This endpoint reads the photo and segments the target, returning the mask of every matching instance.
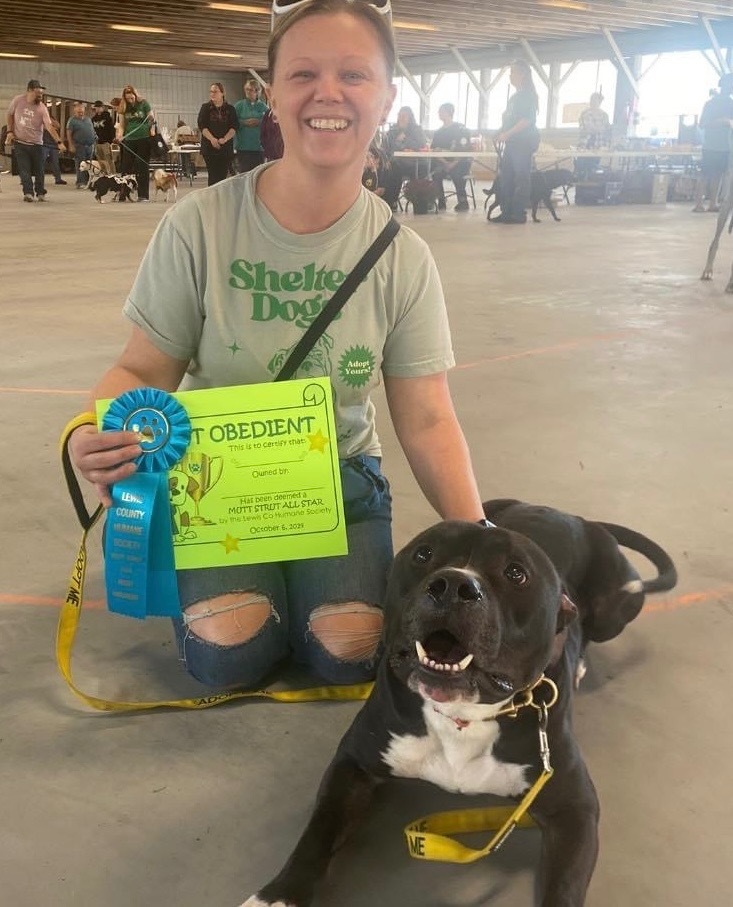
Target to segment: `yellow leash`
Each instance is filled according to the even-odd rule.
[[[79,485],[76,479],[68,450],[68,444],[72,431],[83,425],[96,425],[96,419],[93,413],[84,413],[71,420],[64,429],[60,442],[62,463],[68,489],[83,531],[79,551],[71,572],[67,593],[59,615],[56,643],[56,659],[61,674],[72,691],[89,706],[102,711],[113,712],[139,711],[163,708],[203,709],[242,698],[265,698],[284,703],[294,703],[320,701],[361,701],[367,699],[374,683],[339,686],[324,686],[299,690],[272,691],[268,690],[224,692],[188,699],[132,702],[106,700],[86,694],[73,683],[71,668],[71,657],[82,610],[87,561],[86,545],[88,534],[98,521],[104,509],[101,503],[92,514],[87,511]]]

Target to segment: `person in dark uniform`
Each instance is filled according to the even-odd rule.
[[[511,64],[509,81],[516,90],[510,98],[502,119],[502,128],[496,139],[497,144],[504,146],[501,160],[499,178],[499,198],[502,214],[491,223],[526,223],[526,211],[530,203],[530,176],[533,156],[539,146],[539,134],[536,124],[538,109],[538,96],[533,82],[530,65],[521,59]]]
[[[438,210],[445,210],[446,204],[443,182],[446,178],[452,180],[455,188],[457,203],[455,211],[469,211],[469,205],[466,192],[466,181],[472,162],[472,158],[455,158],[453,159],[437,159],[431,175],[436,189]],[[450,103],[444,103],[439,109],[438,114],[443,124],[433,135],[431,150],[439,150],[461,152],[469,152],[471,147],[470,142],[470,132],[463,124],[454,122],[455,106]]]
[[[720,91],[712,96],[704,106],[699,123],[704,132],[702,148],[701,178],[698,180],[693,211],[697,213],[705,211],[703,201],[707,192],[708,200],[708,211],[715,212],[719,210],[718,198],[722,181],[730,165],[731,159],[731,143],[733,132],[733,74],[727,73],[721,76],[719,82]]]
[[[415,176],[426,177],[428,172],[419,165],[416,171],[415,163],[409,159],[396,159],[392,156],[398,151],[419,151],[427,148],[427,138],[410,107],[402,107],[398,112],[396,123],[390,127],[385,139],[384,149],[388,162],[388,167],[385,180],[385,193],[383,197],[393,210],[397,209],[399,195],[404,181]]]
[[[237,114],[234,106],[226,102],[223,84],[215,81],[210,87],[210,100],[202,105],[198,115],[198,125],[201,135],[201,153],[206,163],[208,175],[208,185],[212,186],[228,177],[234,157],[233,140],[239,125]]]

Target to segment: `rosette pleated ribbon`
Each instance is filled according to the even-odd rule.
[[[109,509],[104,538],[105,582],[108,606],[111,611],[140,619],[150,616],[180,616],[180,608],[175,572],[171,513],[169,497],[168,471],[180,460],[190,443],[191,425],[184,407],[169,394],[157,389],[146,387],[127,392],[114,399],[103,419],[103,431],[132,431],[137,433],[142,451],[135,461],[137,470],[133,475],[114,484],[111,489],[112,505]]]

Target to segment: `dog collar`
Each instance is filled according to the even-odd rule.
[[[556,703],[559,694],[556,684],[543,674],[533,684],[515,694],[510,703],[503,707],[493,716],[478,720],[483,722],[488,721],[493,721],[503,716],[507,716],[511,718],[516,718],[520,710],[530,706],[540,711],[547,711]],[[461,731],[473,723],[473,721],[459,718],[446,714],[433,707],[434,711],[447,718],[456,725],[457,730]],[[535,694],[544,685],[548,686],[549,692],[547,697],[535,698]]]

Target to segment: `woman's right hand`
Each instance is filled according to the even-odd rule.
[[[134,473],[137,467],[133,461],[141,452],[138,433],[129,431],[109,432],[100,432],[90,424],[76,429],[70,437],[68,447],[72,462],[81,475],[95,487],[100,500],[105,507],[111,506],[110,486]]]

